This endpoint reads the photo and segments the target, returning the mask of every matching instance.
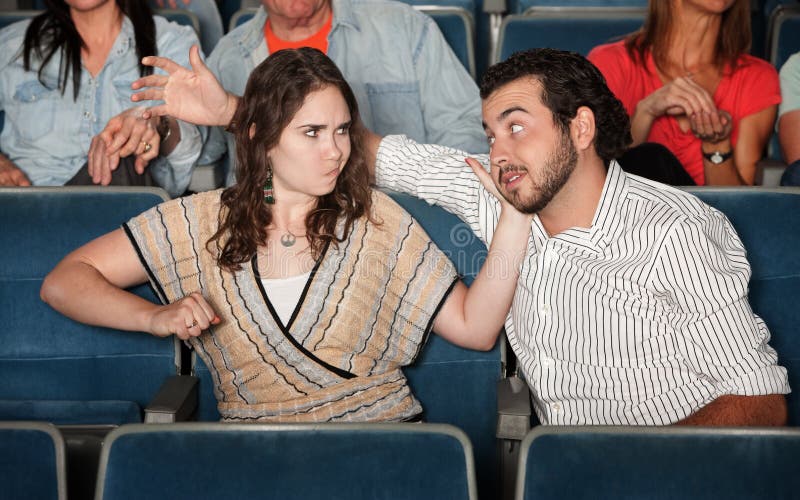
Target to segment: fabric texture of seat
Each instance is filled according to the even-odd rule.
[[[44,500],[66,500],[65,447],[63,437],[53,425],[37,422],[0,422],[0,476],[2,480],[0,497],[7,500],[27,500],[31,499]]]
[[[334,424],[284,425],[183,423],[164,425],[133,425],[121,427],[112,432],[104,444],[98,480],[97,499],[116,500],[148,498],[152,500],[209,498],[220,499],[271,498],[306,500],[340,498],[355,500],[398,499],[476,499],[474,469],[469,441],[461,431],[450,426],[426,424]]]
[[[544,47],[577,52],[585,56],[595,46],[616,40],[639,29],[644,21],[646,10],[633,8],[629,9],[555,8],[537,8],[524,14],[507,16],[501,25],[497,49],[494,55],[494,62],[503,61],[515,52],[532,48]],[[582,36],[574,36],[578,32]]]
[[[516,499],[524,500],[619,498],[636,499],[712,499],[795,498],[800,490],[800,475],[796,474],[797,452],[800,446],[800,429],[736,429],[661,427],[655,428],[611,427],[569,427],[539,426],[528,434],[522,445]]]

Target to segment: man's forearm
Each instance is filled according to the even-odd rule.
[[[787,408],[785,397],[779,393],[770,395],[754,396],[726,395],[718,398],[688,417],[676,423],[676,425],[715,426],[781,426],[787,424]]]
[[[364,127],[364,147],[366,159],[369,169],[371,182],[374,182],[375,178],[376,165],[377,161],[377,155],[382,137],[379,135]]]

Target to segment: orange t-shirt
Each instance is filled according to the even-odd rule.
[[[304,47],[310,47],[315,48],[327,54],[328,44],[328,35],[331,31],[333,14],[331,13],[323,27],[316,33],[310,37],[302,40],[294,41],[288,41],[278,38],[273,31],[268,18],[264,28],[265,39],[270,53],[273,53],[283,49],[294,49]]]

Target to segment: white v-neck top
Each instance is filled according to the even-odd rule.
[[[287,324],[298,303],[304,287],[307,282],[310,275],[310,271],[302,274],[286,278],[268,279],[261,280],[269,300],[278,315],[280,320],[283,325]]]

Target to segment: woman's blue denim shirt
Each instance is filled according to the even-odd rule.
[[[477,86],[450,48],[433,20],[404,4],[382,0],[333,0],[333,23],[328,39],[329,45],[328,54],[337,65],[354,91],[362,120],[369,129],[381,135],[402,133],[419,142],[441,144],[476,153],[486,152],[489,148],[481,124],[481,104]],[[242,96],[250,72],[269,55],[263,32],[267,14],[261,6],[252,19],[234,30],[220,40],[207,62],[226,90]],[[226,151],[234,152],[233,136],[217,128],[211,130],[199,163],[212,163],[222,158]],[[227,185],[234,183],[233,169],[228,168]]]
[[[16,23],[0,31],[0,109],[6,113],[0,140],[0,151],[25,173],[34,185],[53,186],[64,185],[85,164],[92,138],[103,130],[108,120],[134,105],[130,99],[132,94],[131,83],[140,77],[132,23],[127,17],[100,73],[94,78],[84,69],[81,75],[81,85],[77,100],[73,98],[73,85],[70,77],[63,94],[58,89],[59,54],[55,55],[42,74],[43,85],[37,76],[38,65],[34,58],[33,70],[26,72],[23,66],[22,47],[29,20]],[[155,158],[148,166],[156,182],[174,196],[184,193],[191,179],[192,170],[201,148],[202,139],[198,127],[180,122],[181,142],[169,156]],[[188,57],[190,46],[199,42],[192,28],[177,25],[155,16],[158,54],[170,58],[185,66],[189,66]]]

